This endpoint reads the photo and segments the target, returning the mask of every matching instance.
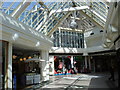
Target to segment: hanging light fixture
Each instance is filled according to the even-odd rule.
[[[20,61],[23,61],[22,57],[21,59],[20,57]]]
[[[76,11],[74,11],[73,14],[73,19],[72,19],[70,24],[70,28],[75,29],[79,26],[78,25],[75,20],[76,16]]]
[[[29,56],[28,59],[31,59],[33,57]]]
[[[23,58],[24,62],[26,59],[27,58]]]

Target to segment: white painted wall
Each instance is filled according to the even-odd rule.
[[[115,5],[114,6],[115,3],[114,2],[110,2],[110,8],[108,12],[107,23],[106,21],[105,29],[107,33],[105,33],[103,39],[103,43],[107,45],[107,47],[111,49],[114,48],[114,42],[115,40],[118,36],[118,28],[120,25],[118,25],[120,20],[119,20],[118,16],[119,18],[120,13],[118,8],[120,7],[120,1],[116,8],[114,7]],[[108,40],[105,39],[109,39],[112,41],[110,43],[106,41]]]
[[[87,47],[87,48],[92,47],[103,45],[101,44],[103,43],[102,38],[104,33],[99,31],[102,29],[96,27],[90,31],[86,31],[84,34]],[[91,33],[95,33],[92,35],[90,35]],[[104,31],[104,30],[103,29],[103,31]]]

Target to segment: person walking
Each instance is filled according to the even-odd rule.
[[[114,76],[114,69],[113,65],[111,66],[110,67],[110,71],[111,77],[110,75],[109,80],[115,81]]]

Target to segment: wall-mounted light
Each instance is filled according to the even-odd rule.
[[[36,44],[36,47],[40,45],[40,44],[39,40]]]
[[[18,39],[19,36],[16,32],[12,37],[13,41],[14,40]]]
[[[18,57],[15,55],[13,55],[12,58],[15,59]]]

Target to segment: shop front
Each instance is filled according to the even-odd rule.
[[[74,74],[81,73],[83,70],[84,64],[83,60],[84,62],[84,58],[81,56],[54,56],[54,75],[64,75],[68,74],[66,75],[70,74]]]
[[[118,86],[120,89],[120,29],[119,31],[119,35],[117,39],[115,41],[115,43],[114,41],[115,46],[117,53],[116,51],[117,55],[117,60],[118,72]]]
[[[72,70],[71,63],[70,56],[66,57],[68,56],[64,57],[66,56],[55,56],[54,59],[54,64],[55,68],[54,66],[55,70],[54,68],[54,74],[57,75],[65,75],[68,74],[66,75],[71,74],[71,68]]]
[[[7,63],[8,59],[8,42],[4,41],[0,41],[0,89],[4,89],[5,87],[5,83],[6,85],[5,81],[7,81],[7,67],[8,69],[7,65],[8,61]]]
[[[38,32],[24,24],[4,13],[0,12],[0,17],[2,21],[0,24],[1,27],[0,34],[2,36],[0,43],[0,89],[10,89],[14,88],[16,89],[22,86],[25,86],[26,84],[26,77],[24,76],[32,75],[37,74],[41,75],[40,77],[34,76],[37,78],[39,78],[43,80],[49,80],[49,72],[48,62],[49,54],[48,52],[50,48],[51,48],[53,44],[52,39]],[[41,52],[41,59],[45,60],[40,67],[36,61],[34,64],[30,62],[24,62],[28,60],[27,59],[31,58],[39,52]],[[28,70],[26,70],[26,66],[28,66],[30,65],[30,69]],[[37,67],[34,67],[35,66],[39,66],[36,70],[35,68]],[[39,79],[35,82],[41,81]],[[15,24],[10,22],[15,22]],[[16,50],[17,47],[19,50]],[[32,51],[29,51],[30,49]],[[33,65],[33,67],[32,67],[31,65]],[[33,69],[35,70],[30,70]],[[22,49],[22,53],[21,51]],[[27,49],[28,51],[26,51]]]
[[[38,51],[28,50],[24,50],[14,49],[13,52],[13,58],[12,62],[13,68],[13,88],[17,88],[21,89],[29,85],[38,84],[40,83],[41,79],[41,68],[42,60],[40,58],[40,53]]]

